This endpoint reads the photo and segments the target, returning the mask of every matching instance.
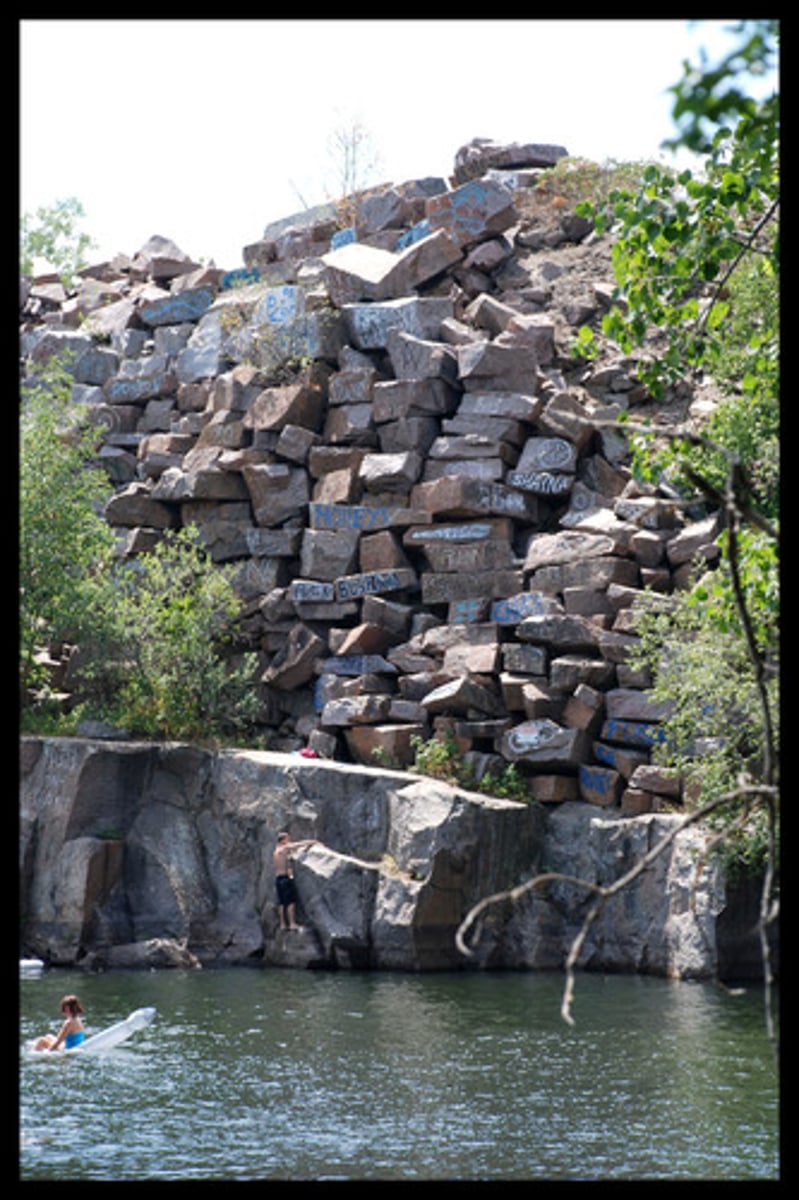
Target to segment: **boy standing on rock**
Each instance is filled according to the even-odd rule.
[[[296,851],[315,844],[315,839],[291,842],[288,833],[282,831],[278,835],[274,856],[275,878],[279,909],[281,930],[300,930],[295,918],[296,892],[293,876],[291,857]]]

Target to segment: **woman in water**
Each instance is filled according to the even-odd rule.
[[[38,1038],[34,1044],[34,1050],[57,1050],[62,1047],[68,1050],[80,1045],[85,1037],[84,1027],[80,1015],[84,1010],[77,996],[72,994],[64,997],[60,1006],[65,1018],[58,1035],[44,1035]]]

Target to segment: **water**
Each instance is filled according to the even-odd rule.
[[[559,1017],[563,976],[546,973],[400,975],[240,969],[222,971],[81,973],[53,970],[20,981],[22,1040],[57,1028],[59,998],[74,990],[85,1004],[87,1029],[97,1031],[147,1004],[158,1007],[154,1024],[104,1055],[20,1060],[21,1180],[733,1180],[778,1178],[778,1084],[774,1054],[765,1034],[761,991],[731,997],[708,985],[638,977],[578,975],[572,1028]]]

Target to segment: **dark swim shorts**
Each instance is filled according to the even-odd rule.
[[[289,905],[295,903],[296,897],[293,877],[286,875],[278,875],[276,878],[276,885],[279,904],[284,907]]]

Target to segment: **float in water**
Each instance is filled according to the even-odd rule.
[[[68,1049],[50,1050],[33,1050],[36,1038],[27,1044],[28,1052],[36,1057],[48,1058],[105,1051],[125,1041],[136,1032],[148,1026],[156,1015],[155,1007],[150,1006],[136,1009],[125,1019],[87,1038],[78,1045]]]

